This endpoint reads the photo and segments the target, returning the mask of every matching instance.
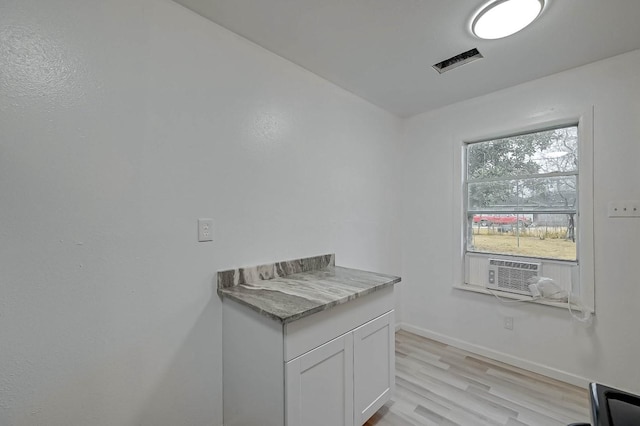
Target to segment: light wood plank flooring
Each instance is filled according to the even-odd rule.
[[[394,398],[368,421],[365,426],[392,426],[442,425],[479,426],[492,425],[515,426],[529,425],[534,426],[565,426],[574,422],[589,422],[589,403],[587,390],[486,358],[400,330],[396,335],[396,390]]]

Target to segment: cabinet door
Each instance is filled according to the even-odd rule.
[[[286,397],[285,401],[286,409],[286,426],[353,426],[354,413],[353,408],[353,334],[348,333],[302,355],[286,363]]]
[[[393,391],[395,380],[395,346],[394,311],[391,311],[353,330],[354,346],[354,405],[355,417],[354,422],[356,426],[362,425],[389,400]]]

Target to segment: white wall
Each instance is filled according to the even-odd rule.
[[[70,1],[3,0],[0,13],[0,425],[221,425],[221,304],[214,290],[214,274],[220,269],[332,252],[340,265],[398,274],[400,265],[395,173],[400,134],[398,119],[167,0]],[[215,242],[196,243],[196,218],[215,217]]]
[[[573,376],[602,382],[640,393],[640,371],[637,367],[640,351],[637,326],[640,322],[640,276],[638,272],[640,219],[611,219],[607,217],[607,203],[612,200],[640,199],[640,72],[640,50],[423,114],[407,120],[402,163],[403,175],[403,321],[412,329],[548,372],[568,373],[564,378]],[[468,134],[482,136],[501,130],[510,130],[530,121],[587,110],[594,105],[594,225],[595,241],[596,319],[590,328],[571,319],[567,310],[535,305],[502,306],[494,297],[453,289],[453,255],[455,248],[451,206],[458,189],[452,189],[453,171],[452,146],[461,142],[453,135]],[[514,332],[503,329],[503,316],[514,316]]]

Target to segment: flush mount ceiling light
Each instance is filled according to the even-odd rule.
[[[499,39],[513,34],[521,30],[533,22],[540,14],[544,6],[544,0],[495,0],[485,5],[476,15],[472,22],[471,30],[477,36],[483,39]]]

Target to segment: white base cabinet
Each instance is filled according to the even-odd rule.
[[[363,424],[391,398],[395,382],[395,335],[394,312],[392,311],[358,328],[353,332],[354,356],[354,396],[355,424],[359,426]]]
[[[372,294],[284,325],[263,316],[233,301],[223,301],[223,400],[225,425],[260,426],[361,426],[390,399],[394,387],[395,333],[392,289],[384,289]]]
[[[344,426],[354,426],[353,409],[353,334],[349,333],[333,340],[287,363],[285,369],[286,380],[285,399],[287,425],[323,426],[327,425]]]
[[[394,346],[393,310],[347,333],[286,363],[285,371],[286,379],[286,426],[322,426],[328,425],[345,426],[361,426],[390,398],[394,381],[393,351]]]

